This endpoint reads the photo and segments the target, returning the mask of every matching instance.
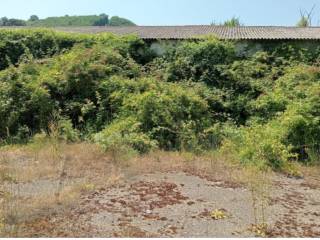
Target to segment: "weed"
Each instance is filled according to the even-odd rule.
[[[268,226],[267,224],[263,223],[259,224],[255,224],[250,227],[249,230],[254,233],[256,237],[263,237],[263,238],[267,236]]]
[[[262,170],[255,167],[247,167],[245,170],[245,176],[249,189],[251,193],[251,201],[253,212],[255,222],[253,226],[255,226],[257,231],[263,232],[264,227],[267,226],[267,214],[266,210],[268,205],[269,195],[271,185],[269,177],[269,173],[268,169]]]
[[[217,220],[224,219],[228,217],[228,216],[225,210],[223,209],[214,209],[216,210],[212,211],[210,215],[212,219]]]
[[[61,150],[60,139],[59,140],[60,135],[59,128],[59,124],[58,119],[54,118],[55,119],[51,121],[49,125],[49,129],[50,141],[52,152],[52,156],[56,161],[59,166],[58,186],[55,195],[58,204],[59,202],[60,204],[60,196],[63,186],[64,181],[66,174],[66,157],[61,154]]]

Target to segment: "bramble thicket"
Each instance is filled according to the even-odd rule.
[[[165,55],[158,57],[151,51],[147,43],[133,36],[119,37],[107,34],[95,35],[68,34],[45,30],[1,30],[0,36],[0,140],[2,145],[7,144],[26,143],[36,136],[50,134],[49,126],[52,121],[57,121],[61,138],[66,141],[95,141],[106,150],[121,148],[143,154],[158,148],[166,150],[199,152],[215,150],[228,152],[232,158],[245,164],[252,164],[262,168],[270,167],[276,170],[290,170],[292,162],[299,161],[310,164],[320,162],[320,83],[319,50],[311,51],[285,43],[266,51],[258,52],[250,56],[242,56],[237,53],[234,42],[223,41],[210,37],[195,41],[182,41],[176,47],[168,49]]]

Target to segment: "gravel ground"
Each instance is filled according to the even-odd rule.
[[[103,188],[86,195],[82,195],[78,204],[69,211],[62,214],[57,214],[26,224],[23,236],[50,237],[181,237],[251,237],[257,235],[249,228],[255,223],[251,193],[247,188],[225,182],[208,180],[200,176],[178,171],[171,173],[155,173],[132,177],[118,186]],[[319,179],[294,179],[281,176],[275,176],[273,182],[266,211],[266,220],[268,225],[267,236],[274,237],[320,237],[320,187]],[[223,212],[225,218],[216,220],[211,217],[211,212],[217,209]]]

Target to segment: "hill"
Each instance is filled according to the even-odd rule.
[[[105,14],[101,14],[99,15],[75,16],[67,16],[69,15],[58,17],[49,17],[44,19],[40,19],[35,15],[31,16],[27,21],[19,19],[9,19],[5,17],[0,19],[0,26],[23,26],[46,27],[56,27],[79,26],[104,26],[108,25],[115,26],[131,26],[135,25],[133,22],[127,19],[116,16],[109,18],[109,16]]]

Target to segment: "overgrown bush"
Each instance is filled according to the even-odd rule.
[[[288,46],[282,46],[247,56],[237,56],[234,43],[210,38],[182,43],[175,48],[170,49],[164,57],[156,57],[144,42],[134,36],[118,37],[108,34],[94,35],[64,34],[51,31],[33,30],[0,31],[0,70],[0,97],[0,142],[25,142],[31,137],[40,132],[50,132],[49,125],[55,112],[59,113],[59,136],[67,141],[77,141],[81,139],[92,139],[114,154],[122,152],[136,153],[145,153],[156,148],[168,150],[202,151],[222,148],[227,149],[236,159],[244,164],[293,172],[291,162],[297,160],[309,163],[320,161],[320,71],[317,65],[317,54],[306,49]]]
[[[39,59],[48,58],[71,49],[71,48],[80,43],[89,46],[98,43],[102,43],[107,46],[112,46],[113,49],[116,49],[125,57],[129,55],[139,63],[146,63],[154,58],[155,55],[153,53],[142,40],[134,36],[122,37],[117,37],[111,34],[99,34],[95,35],[77,34],[72,34],[43,29],[17,30],[12,29],[10,30],[2,29],[0,32],[0,70],[3,70],[12,64],[17,65],[25,58],[30,58]]]
[[[230,63],[236,58],[234,45],[228,42],[220,41],[214,38],[209,38],[205,41],[195,42],[187,42],[182,44],[168,54],[167,59],[167,64],[165,64],[165,76],[167,80],[175,82],[177,81],[188,80],[198,82],[203,82],[209,85],[219,85],[221,81],[224,81],[223,72],[226,65]]]
[[[48,57],[52,56],[64,50],[70,49],[77,43],[84,41],[84,38],[77,35],[73,35],[46,30],[0,30],[0,70],[7,68],[11,64],[16,65],[24,55],[29,54],[33,57],[37,59]]]
[[[146,134],[151,139],[155,141],[159,147],[166,149],[176,149],[196,147],[199,143],[199,139],[204,130],[210,126],[212,120],[208,111],[208,103],[198,95],[194,90],[182,85],[171,83],[162,83],[152,79],[141,79],[130,82],[124,80],[120,82],[118,78],[118,86],[115,86],[116,80],[109,82],[107,89],[111,90],[111,83],[115,88],[111,95],[110,101],[118,110],[118,119],[115,123],[123,123],[130,119],[134,118],[140,131]],[[109,126],[105,129],[108,130]]]
[[[73,127],[71,120],[65,119],[63,119],[63,118],[59,120],[57,124],[58,125],[59,137],[68,142],[75,142],[79,140],[79,132],[75,129]]]
[[[268,167],[278,170],[284,170],[289,160],[295,156],[290,153],[290,147],[282,143],[283,129],[276,125],[261,125],[257,124],[249,127],[244,127],[240,128],[238,133],[230,138],[225,140],[223,144],[223,149],[228,149],[234,153],[237,158],[245,165],[253,165],[258,167],[261,169]]]
[[[54,103],[51,99],[47,89],[36,85],[33,81],[39,76],[39,69],[33,64],[24,66],[20,68],[16,69],[12,67],[7,70],[0,73],[0,123],[1,121],[0,130],[0,138],[10,138],[18,134],[19,129],[28,127],[30,134],[35,133],[34,130],[47,126],[48,118],[53,110]]]
[[[111,76],[116,75],[132,78],[139,76],[139,66],[129,57],[124,57],[116,50],[103,45],[97,45],[89,48],[83,47],[78,47],[69,53],[54,58],[47,63],[42,65],[35,63],[30,63],[24,64],[17,68],[12,67],[4,71],[0,72],[0,120],[3,123],[0,128],[0,137],[5,137],[7,133],[14,135],[20,126],[27,125],[32,132],[36,132],[47,127],[52,111],[61,111],[61,115],[65,116],[72,120],[73,125],[79,128],[86,125],[94,124],[95,118],[98,114],[99,86]],[[109,110],[100,108],[101,112]]]
[[[129,117],[125,119],[120,119],[107,126],[103,131],[99,133],[94,136],[94,140],[101,145],[108,151],[119,151],[124,148],[126,149],[129,147],[141,153],[145,153],[157,147],[157,141],[151,140],[149,136],[143,132],[141,128],[141,124],[133,117]]]

